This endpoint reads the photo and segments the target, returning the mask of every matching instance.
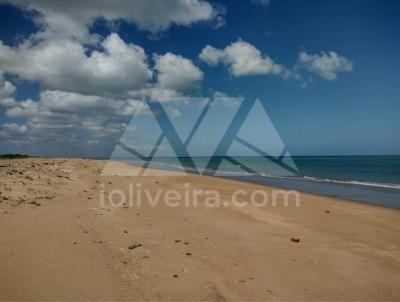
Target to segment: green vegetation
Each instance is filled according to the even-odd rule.
[[[29,155],[21,154],[1,154],[0,157],[0,159],[14,159],[27,158],[31,157]]]

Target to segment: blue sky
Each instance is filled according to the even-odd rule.
[[[89,0],[83,9],[75,0],[66,5],[49,4],[45,1],[0,1],[0,137],[0,152],[27,153],[42,155],[109,156],[141,99],[164,96],[171,98],[208,97],[218,96],[260,100],[267,109],[269,117],[291,155],[339,155],[400,154],[400,79],[398,72],[400,65],[400,3],[396,1],[351,0],[333,1],[291,1],[279,0],[219,1],[211,2],[192,0],[190,7],[182,1],[153,1],[153,7],[160,8],[147,13],[146,1],[128,2],[111,6],[104,0],[93,5]],[[175,101],[163,103],[176,112],[175,119],[184,119],[185,104]],[[248,139],[263,140],[263,127],[259,120],[252,121],[261,131]],[[219,126],[217,122],[209,125],[210,131]],[[227,109],[220,108],[220,115],[227,114]],[[212,51],[204,52],[207,45]]]

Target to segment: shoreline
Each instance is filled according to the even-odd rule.
[[[279,188],[287,190],[296,190],[300,192],[310,194],[323,196],[333,198],[340,200],[345,200],[349,202],[352,202],[380,207],[388,208],[398,210],[400,210],[400,189],[389,189],[395,191],[396,191],[397,197],[393,197],[393,203],[387,203],[377,202],[374,200],[379,199],[379,196],[366,197],[365,193],[362,197],[356,197],[352,198],[348,196],[344,195],[333,194],[325,192],[316,192],[315,186],[311,189],[308,190],[304,188],[294,185],[286,184],[279,183],[271,184],[267,181],[275,180],[272,176],[271,178],[267,177],[263,180],[251,179],[251,177],[242,177],[238,178],[230,177],[222,177],[228,179],[236,179],[240,181],[265,185],[270,187]],[[328,187],[343,186],[347,189],[362,189],[364,186],[353,184],[320,183],[322,185]],[[305,182],[314,185],[316,182],[300,179],[296,179],[292,182]],[[380,193],[383,191],[379,190],[376,190]]]
[[[246,176],[232,176],[214,175],[213,177],[217,177],[225,179],[231,179],[256,184],[264,185],[278,189],[292,190],[296,190],[300,192],[318,195],[367,204],[396,209],[400,209],[400,188],[368,185],[341,181],[328,181],[316,179],[314,180],[306,178],[263,176],[252,175]],[[196,173],[186,172],[165,168],[152,168],[152,170],[166,171],[186,174],[201,175]],[[136,164],[128,161],[121,160],[120,162],[128,164],[133,166],[139,168]]]
[[[184,194],[185,183],[189,183],[192,189],[218,189],[224,201],[236,190],[241,189],[251,192],[255,190],[273,191],[273,187],[223,178],[181,174],[165,171],[155,171],[155,175],[141,178],[130,176],[100,176],[106,165],[105,161],[79,159],[34,159],[4,160],[0,172],[0,273],[0,300],[204,300],[208,301],[239,300],[283,300],[288,301],[311,300],[375,300],[398,301],[400,297],[400,211],[394,209],[301,192],[301,207],[270,206],[258,208],[248,204],[244,207],[208,207],[204,196],[200,196],[198,207],[169,207],[163,202],[154,207],[147,200],[159,191],[164,192],[174,190]],[[141,207],[100,205],[99,195],[102,189],[107,195],[116,190],[128,194],[129,184],[138,183],[150,193]],[[114,162],[114,168],[137,173],[137,169],[127,164]]]

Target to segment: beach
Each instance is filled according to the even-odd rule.
[[[277,300],[294,301],[351,300],[400,301],[400,210],[307,193],[300,193],[300,206],[290,202],[286,207],[278,197],[276,206],[258,207],[250,203],[244,204],[251,194],[241,194],[242,207],[230,203],[233,192],[275,191],[273,187],[217,177],[184,174],[176,172],[157,171],[148,177],[101,175],[107,161],[100,160],[56,158],[1,159],[0,169],[0,300],[137,300],[212,301],[235,300],[245,301]],[[217,206],[207,206],[206,194],[197,194],[197,203],[193,203],[193,190],[210,190],[218,192],[222,202]],[[187,193],[189,204],[175,200],[175,207],[163,202],[162,193],[172,190],[185,198]],[[114,163],[114,169],[128,171],[139,168],[123,163]],[[112,205],[106,197],[111,194],[125,199]],[[156,205],[151,197],[156,196],[161,194]],[[141,202],[138,206],[138,188]]]

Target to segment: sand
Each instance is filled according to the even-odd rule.
[[[141,189],[154,194],[172,189],[184,193],[186,183],[190,183],[190,188],[219,190],[224,201],[228,202],[232,192],[237,189],[270,191],[274,188],[219,178],[163,172],[150,177],[99,176],[106,162],[82,159],[31,159],[0,160],[0,300],[244,300],[248,301],[273,300],[400,300],[400,210],[391,209],[315,195],[302,193],[300,207],[266,206],[261,208],[250,204],[244,207],[230,205],[217,207],[205,206],[205,196],[199,196],[198,207],[169,207],[163,202],[152,208],[145,196],[141,207],[131,207],[128,201],[120,207],[112,206],[107,202],[101,207],[100,191],[108,194],[117,188],[128,195],[130,183],[142,182]]]

